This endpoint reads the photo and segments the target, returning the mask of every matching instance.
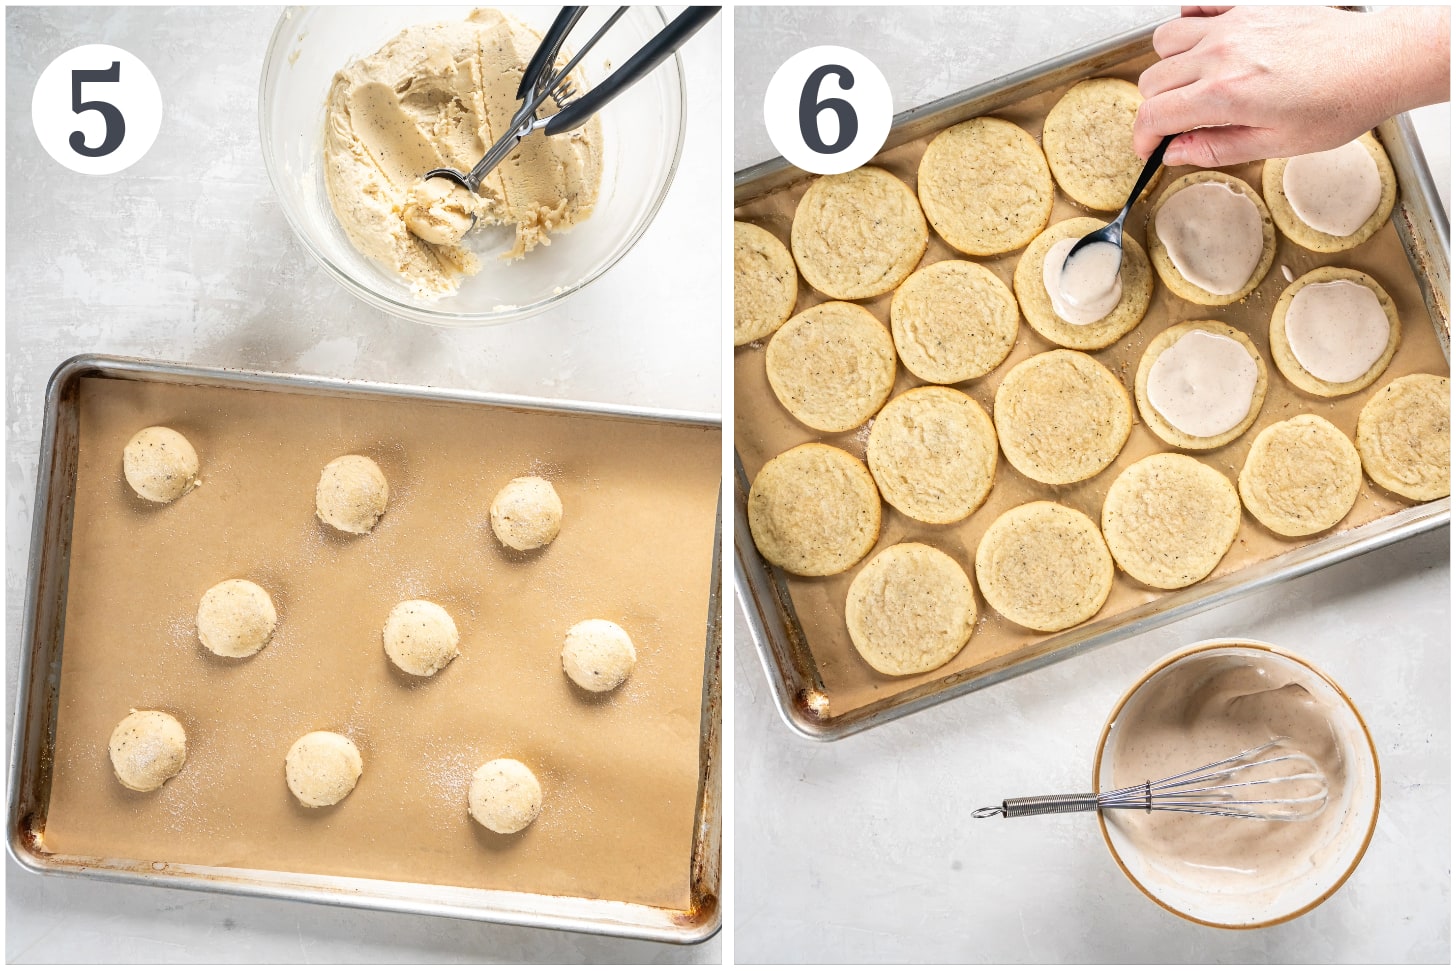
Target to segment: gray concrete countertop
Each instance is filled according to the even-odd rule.
[[[1064,962],[1329,963],[1450,961],[1450,532],[1443,529],[841,741],[817,744],[794,736],[775,713],[763,670],[748,641],[741,604],[735,616],[735,948],[738,961],[1046,963]],[[1153,905],[1121,875],[1088,817],[972,821],[970,811],[1009,796],[1085,789],[1099,732],[1111,707],[1142,670],[1166,653],[1200,640],[1225,636],[1260,638],[1305,655],[1346,687],[1362,710],[1379,748],[1385,788],[1379,824],[1363,863],[1334,898],[1301,919],[1261,931],[1219,931],[1187,923]],[[772,69],[800,48],[837,43],[863,52],[886,73],[900,111],[1113,34],[1175,15],[1177,8],[1036,7],[739,9],[735,22],[735,169],[776,155],[761,126],[761,101]],[[1416,122],[1438,186],[1447,189],[1450,170],[1449,106],[1419,112]]]
[[[256,97],[263,56],[280,8],[122,8],[15,8],[7,11],[7,366],[6,556],[7,726],[13,724],[22,608],[45,384],[55,365],[80,352],[102,352],[206,364],[720,413],[722,345],[720,225],[725,183],[722,139],[721,20],[710,25],[685,48],[689,117],[680,171],[660,213],[641,241],[610,273],[547,314],[494,328],[446,331],[394,319],[349,297],[298,243],[276,204],[259,149]],[[10,961],[380,963],[403,962],[719,962],[722,940],[687,948],[475,923],[30,875],[7,859],[6,956]],[[140,57],[157,77],[166,109],[162,132],[146,157],[122,174],[103,177],[74,176],[43,153],[30,124],[30,98],[38,74],[57,54],[84,43],[113,43]]]

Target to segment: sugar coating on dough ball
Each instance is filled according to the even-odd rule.
[[[114,729],[109,742],[110,757],[117,778],[127,788],[141,792],[153,791],[179,772],[186,761],[186,735],[180,721],[163,711],[133,709]]]
[[[140,430],[125,447],[123,456],[125,478],[134,491],[142,498],[155,503],[169,503],[182,496],[198,484],[199,459],[195,450],[188,440],[175,430],[160,426],[153,426]]]
[[[428,600],[410,600],[399,603],[391,610],[383,630],[384,649],[391,661],[404,672],[418,676],[431,676],[445,666],[459,654],[459,633],[454,621],[444,608]]]
[[[538,780],[528,767],[514,759],[503,758],[490,761],[479,767],[472,777],[468,800],[470,814],[477,822],[494,832],[501,834],[513,834],[529,826],[538,816],[542,807],[542,791]]]
[[[335,459],[326,465],[321,474],[316,490],[316,513],[321,521],[343,532],[359,535],[370,533],[386,509],[388,498],[388,484],[378,465],[369,458],[358,455],[346,455]]]
[[[351,793],[362,773],[363,763],[358,749],[350,739],[337,733],[325,731],[315,731],[302,736],[291,747],[285,759],[286,780],[291,791],[303,806],[315,808],[335,805]]]
[[[515,478],[499,491],[491,504],[490,513],[492,528],[501,543],[519,551],[535,550],[552,542],[559,533],[563,514],[563,507],[558,494],[550,482],[537,476]]]
[[[627,679],[636,663],[636,652],[630,637],[622,627],[610,621],[598,619],[590,619],[576,624],[567,632],[562,657],[564,670],[574,683],[589,691],[604,692],[617,688]]]
[[[230,579],[213,586],[201,598],[196,617],[199,639],[211,652],[222,657],[239,658],[249,657],[259,652],[269,640],[277,622],[276,610],[267,592],[256,584],[244,579]]]

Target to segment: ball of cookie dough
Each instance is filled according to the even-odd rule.
[[[383,638],[386,654],[395,665],[406,673],[419,676],[432,676],[459,655],[459,632],[447,610],[432,602],[424,600],[410,600],[399,603],[391,610],[383,630]]]
[[[550,482],[540,477],[528,476],[514,479],[498,492],[491,504],[490,515],[492,528],[501,543],[519,551],[530,551],[551,543],[559,533],[563,514],[563,507],[559,496]]]
[[[385,510],[388,498],[388,484],[377,464],[367,457],[356,455],[345,455],[331,461],[323,470],[316,489],[316,511],[319,519],[340,531],[360,535],[370,533]]]
[[[593,692],[604,692],[617,688],[628,678],[636,662],[636,652],[629,635],[619,625],[607,620],[593,619],[578,623],[567,632],[562,657],[565,673],[580,687]]]
[[[157,503],[170,503],[192,489],[197,483],[199,463],[196,451],[184,436],[172,429],[153,425],[136,433],[124,449],[124,471],[127,482],[141,498]]]
[[[343,735],[326,731],[315,731],[302,736],[291,747],[285,759],[285,771],[288,786],[299,802],[308,807],[315,808],[335,805],[349,795],[355,787],[363,769],[362,757],[353,742]]]
[[[542,809],[542,790],[534,774],[522,763],[513,759],[497,759],[486,763],[478,768],[472,778],[468,800],[470,814],[477,822],[494,832],[501,834],[514,834],[526,828],[536,819]]]
[[[153,791],[179,772],[186,761],[186,734],[180,722],[168,713],[153,710],[133,711],[114,728],[109,744],[110,756],[117,779],[127,788],[141,792]]]
[[[266,645],[276,625],[277,615],[270,597],[262,587],[245,579],[231,579],[213,586],[202,596],[196,616],[199,639],[212,653],[223,657],[242,658],[254,655]]]

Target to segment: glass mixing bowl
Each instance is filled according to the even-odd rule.
[[[478,275],[462,279],[455,295],[434,297],[417,295],[401,279],[357,253],[335,217],[325,187],[322,164],[325,102],[334,74],[352,60],[372,54],[407,25],[464,19],[474,7],[408,6],[287,8],[275,29],[264,61],[259,98],[262,151],[266,167],[286,217],[307,248],[340,283],[361,299],[392,314],[425,323],[450,326],[498,323],[536,314],[598,278],[620,260],[651,224],[673,179],[682,148],[685,108],[682,62],[675,54],[600,111],[604,150],[601,192],[592,216],[511,264],[497,258],[511,246],[513,227],[479,227],[466,238],[483,265]],[[592,49],[580,66],[590,84],[598,83],[666,25],[657,7],[634,6]],[[499,7],[542,34],[555,16],[556,7]],[[591,8],[567,43],[587,39],[603,23],[611,8]]]

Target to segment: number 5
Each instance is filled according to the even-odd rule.
[[[69,137],[70,147],[80,155],[93,158],[108,155],[120,147],[125,135],[125,121],[119,109],[113,104],[103,101],[82,101],[82,85],[87,82],[120,82],[120,61],[114,61],[107,70],[72,70],[72,111],[77,114],[87,111],[99,111],[105,121],[105,134],[100,145],[94,148],[86,146],[84,132],[74,130]]]

